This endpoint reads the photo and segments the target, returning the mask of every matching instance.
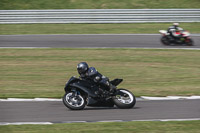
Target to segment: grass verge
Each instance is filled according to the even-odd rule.
[[[123,87],[129,89],[137,96],[145,95],[152,96],[184,95],[200,95],[200,76],[199,78],[200,70],[200,50],[178,50],[144,49],[123,49],[119,48],[115,49],[81,49],[71,48],[73,49],[65,48],[51,48],[49,49],[0,49],[0,98],[15,97],[21,98],[46,97],[60,98],[64,93],[63,89],[66,81],[73,75],[77,75],[76,66],[79,62],[84,61],[88,62],[90,66],[94,66],[103,74],[111,79],[118,78],[123,78],[124,82],[118,87]]]
[[[123,122],[97,123],[79,123],[63,124],[43,125],[18,125],[0,126],[0,132],[3,133],[8,133],[6,132],[13,133],[33,133],[31,132],[38,133],[61,133],[65,132],[72,133],[111,133],[109,132],[118,133],[124,132],[127,133],[131,133],[135,132],[140,133],[187,133],[198,133],[200,129],[199,124],[200,126],[200,121],[181,121],[177,122],[171,121],[173,122]]]
[[[16,10],[23,9],[139,9],[158,8],[160,9],[165,8],[200,8],[200,1],[198,0],[189,0],[191,1],[185,0],[169,0],[165,1],[161,0],[153,0],[149,1],[143,0],[116,0],[89,0],[85,1],[81,0],[61,0],[57,1],[53,0],[36,0],[32,1],[26,0],[27,1],[21,0],[1,0],[0,6],[0,10],[5,10],[18,9]]]
[[[162,29],[164,30],[168,28],[168,27],[172,25],[172,23],[138,23],[133,24],[0,24],[0,35],[24,34],[123,34],[144,33],[159,33],[158,31]],[[188,30],[192,33],[200,33],[200,23],[180,23],[180,27],[185,28],[183,29]]]

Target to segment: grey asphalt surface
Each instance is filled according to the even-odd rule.
[[[165,101],[137,101],[135,107],[131,109],[118,109],[117,107],[109,108],[86,107],[84,110],[78,111],[73,111],[69,110],[65,107],[61,101],[59,102],[51,101],[53,102],[0,102],[0,122],[51,122],[58,123],[74,121],[83,121],[92,122],[96,121],[115,120],[121,120],[126,121],[137,120],[160,119],[177,119],[200,118],[200,100],[167,100]]]
[[[133,109],[104,108],[94,108],[88,107],[83,110],[79,111],[70,111],[64,106],[62,102],[0,102],[0,122],[57,122],[57,123],[73,121],[86,121],[91,122],[95,121],[116,120],[121,120],[125,121],[136,120],[161,119],[175,119],[200,118],[200,100],[169,100],[167,101],[138,101]],[[160,35],[0,35],[0,47],[50,47],[54,48],[91,47],[121,47],[154,48],[200,48],[200,36],[192,36],[196,46],[163,46],[160,42]]]
[[[193,41],[194,39],[195,46],[164,46],[160,43],[160,39],[161,35],[157,34],[146,35],[134,34],[126,34],[128,35],[120,34],[111,35],[107,34],[109,35],[1,35],[0,38],[0,47],[45,47],[60,48],[64,48],[69,47],[67,48],[78,47],[82,47],[80,48],[87,47],[124,47],[151,48],[200,48],[200,35],[198,35],[192,36]]]

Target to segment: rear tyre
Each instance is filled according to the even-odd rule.
[[[117,95],[113,97],[113,101],[114,103],[117,107],[122,109],[133,108],[136,102],[136,98],[135,98],[134,94],[129,91],[125,89],[118,89],[116,94]]]
[[[170,41],[168,40],[167,36],[162,36],[161,39],[162,44],[166,45],[170,45]]]
[[[84,97],[80,94],[75,94],[75,92],[67,92],[63,97],[63,102],[66,107],[72,110],[80,110],[84,109],[85,105],[86,105],[86,101]]]

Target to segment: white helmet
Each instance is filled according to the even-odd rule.
[[[180,24],[178,23],[173,23],[174,26],[178,26]]]

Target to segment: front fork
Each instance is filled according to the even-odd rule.
[[[191,37],[190,39],[190,37],[186,37],[185,40],[185,42],[190,42]]]
[[[73,96],[75,97],[81,94],[80,93],[79,91],[78,91],[74,88],[70,90],[73,92]]]

